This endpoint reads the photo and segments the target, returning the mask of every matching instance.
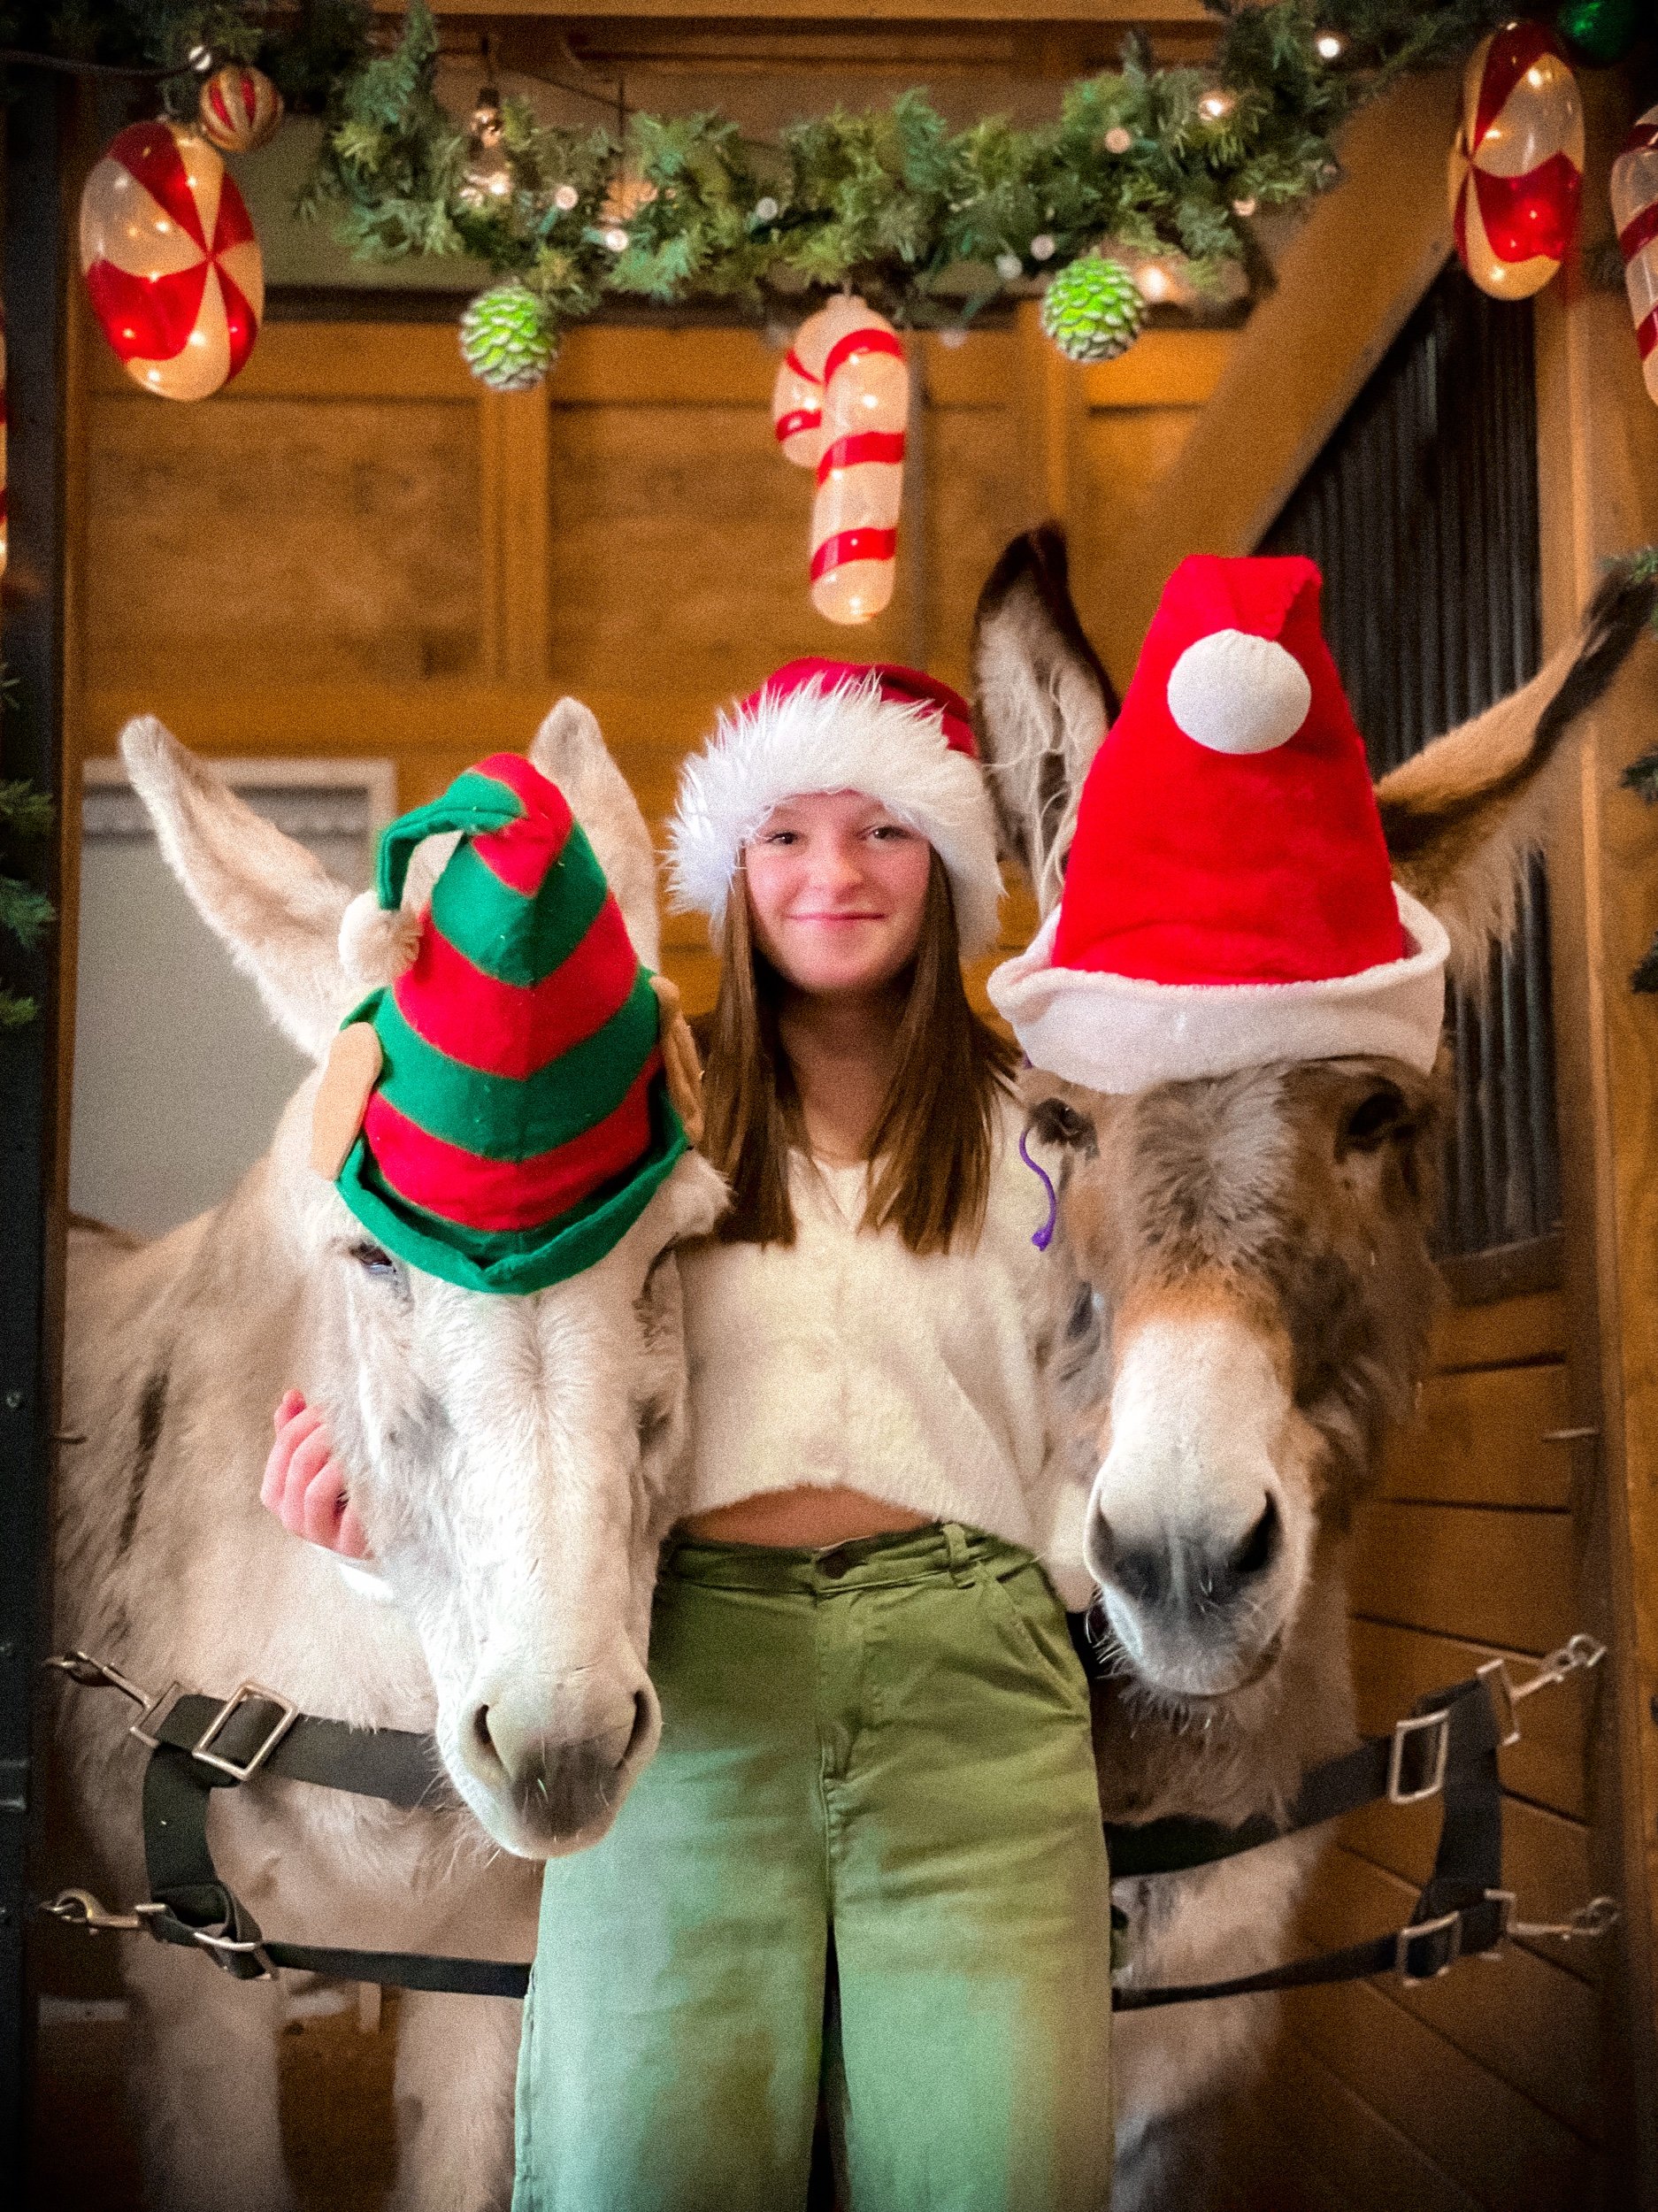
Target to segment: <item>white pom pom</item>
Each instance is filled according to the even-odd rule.
[[[393,984],[413,963],[418,949],[421,926],[419,917],[402,908],[382,910],[372,890],[365,892],[353,898],[342,918],[338,948],[346,973],[354,987],[365,991]]]
[[[1210,749],[1232,755],[1247,755],[1272,749],[1291,739],[1305,721],[1311,702],[1311,687],[1305,670],[1288,650],[1274,640],[1225,628],[1197,641],[1182,652],[1169,679],[1167,695],[1171,715],[1183,733]]]

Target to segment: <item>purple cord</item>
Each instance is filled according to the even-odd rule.
[[[1040,1164],[1032,1157],[1027,1148],[1028,1130],[1021,1132],[1018,1146],[1019,1155],[1044,1186],[1048,1203],[1048,1213],[1045,1223],[1031,1238],[1035,1248],[1044,1252],[1048,1248],[1056,1225],[1057,1206],[1057,1194],[1053,1181]]]

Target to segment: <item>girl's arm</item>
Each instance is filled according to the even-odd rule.
[[[275,1440],[265,1465],[260,1500],[289,1532],[347,1558],[362,1560],[371,1555],[359,1516],[349,1501],[346,1474],[332,1455],[332,1443],[321,1414],[308,1406],[299,1392],[289,1389],[276,1407],[274,1416]]]

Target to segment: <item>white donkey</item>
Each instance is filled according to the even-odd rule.
[[[307,1164],[314,1074],[289,1102],[270,1150],[221,1206],[154,1243],[83,1232],[72,1252],[63,1461],[58,1485],[56,1630],[154,1691],[173,1679],[222,1695],[250,1678],[315,1713],[359,1725],[433,1732],[463,1808],[403,1813],[372,1800],[258,1776],[214,1811],[219,1865],[269,1937],[313,1943],[523,1959],[533,1945],[540,1860],[599,1839],[657,1740],[660,1717],[646,1670],[650,1597],[684,1437],[687,1396],[676,1243],[709,1230],[725,1202],[720,1179],[695,1154],[683,1158],[607,1257],[565,1284],[517,1298],[464,1291],[391,1259]],[[290,2204],[279,2132],[277,2041],[292,1980],[235,1982],[197,1955],[130,1936],[123,1959],[134,2014],[134,2070],[150,2201],[170,2212],[273,2212]],[[319,1063],[356,995],[338,949],[349,893],[150,719],[127,728],[121,750],[172,866],[201,914],[251,974],[277,1025]],[[518,2006],[508,2001],[409,1993],[398,2013],[398,2208],[480,2212],[508,2201]],[[290,1382],[326,1412],[392,1603],[284,1532],[258,1503],[274,1402]],[[639,810],[586,708],[566,699],[549,714],[529,757],[561,787],[605,868],[641,959],[658,957],[653,849]],[[68,1692],[59,1732],[74,1809],[119,1898],[143,1895],[138,1806],[144,1754],[123,1732],[131,1712],[112,1696]]]

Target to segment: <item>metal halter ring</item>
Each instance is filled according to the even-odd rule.
[[[190,1749],[192,1756],[240,1783],[248,1780],[271,1755],[299,1717],[297,1705],[251,1679],[242,1681],[224,1701]],[[216,1753],[211,1748],[243,1704],[262,1704],[276,1709],[277,1717],[252,1752],[241,1761]]]

